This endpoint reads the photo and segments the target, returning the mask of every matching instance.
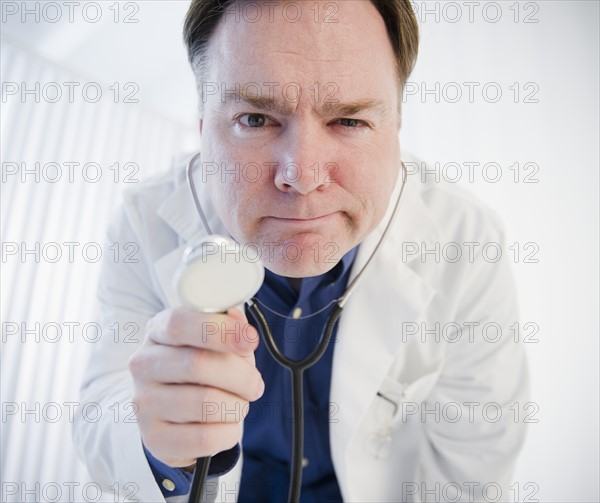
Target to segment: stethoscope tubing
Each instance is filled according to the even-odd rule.
[[[304,432],[303,379],[304,371],[318,362],[325,352],[330,342],[333,330],[342,313],[343,308],[339,303],[335,305],[327,320],[320,338],[316,346],[308,356],[301,360],[293,360],[283,354],[274,339],[263,312],[259,307],[255,298],[247,302],[249,311],[257,323],[261,335],[269,352],[276,362],[290,371],[291,377],[292,399],[293,406],[292,411],[293,434],[292,441],[292,459],[290,473],[290,482],[288,498],[288,503],[294,503],[299,501],[302,483]],[[211,460],[211,456],[197,459],[189,500],[190,503],[200,503]]]
[[[303,372],[320,360],[329,345],[334,327],[341,315],[343,309],[339,304],[335,305],[327,320],[319,341],[313,351],[306,358],[299,360],[290,359],[281,352],[271,332],[264,315],[253,298],[248,304],[248,308],[258,325],[262,337],[272,357],[283,367],[289,370],[291,375],[292,395],[293,406],[292,411],[293,435],[292,442],[292,457],[288,503],[294,503],[299,501],[302,484],[304,433]]]
[[[205,484],[208,473],[211,460],[211,456],[208,456],[197,459],[190,492],[189,503],[200,503],[204,492]]]

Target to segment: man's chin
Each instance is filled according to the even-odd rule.
[[[338,262],[324,263],[316,263],[312,262],[308,263],[292,263],[285,261],[273,261],[271,262],[263,262],[265,268],[278,275],[290,278],[302,278],[319,276],[328,272],[336,266]]]
[[[337,265],[345,253],[340,246],[334,243],[324,243],[320,241],[309,242],[299,242],[295,240],[288,240],[280,245],[263,250],[261,261],[266,268],[278,275],[293,278],[315,277],[327,273]]]

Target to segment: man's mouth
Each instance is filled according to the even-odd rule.
[[[284,230],[291,230],[295,232],[310,232],[318,229],[322,229],[328,226],[335,225],[337,219],[340,215],[340,212],[327,213],[329,214],[310,216],[304,216],[300,217],[296,216],[268,216],[263,218],[263,222],[270,226]]]
[[[334,212],[330,213],[321,215],[304,217],[292,216],[269,216],[264,218],[267,219],[293,224],[313,223],[317,223],[324,222],[336,216],[340,212]]]
[[[332,215],[333,214],[326,214],[328,215],[323,215],[319,216],[302,218],[292,217],[271,217],[281,220],[292,222],[315,222],[326,218]]]

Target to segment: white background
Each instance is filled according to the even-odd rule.
[[[529,494],[532,501],[598,501],[599,443],[598,305],[599,37],[599,2],[590,1],[480,2],[471,13],[466,2],[414,2],[420,14],[422,40],[418,65],[411,77],[405,102],[401,138],[403,148],[444,168],[448,179],[458,175],[448,162],[464,166],[459,183],[492,206],[505,224],[509,243],[519,243],[521,253],[513,268],[518,282],[522,322],[537,322],[539,342],[527,345],[532,381],[532,398],[539,406],[514,477],[524,487],[529,482],[536,484],[520,494],[521,501]],[[179,129],[178,148],[194,148],[197,97],[181,39],[181,25],[188,1],[135,1],[136,24],[114,23],[112,2],[102,2],[103,18],[95,24],[78,17],[70,24],[65,11],[57,24],[13,15],[2,20],[3,59],[7,46],[85,80],[106,84],[132,82],[139,84],[139,106]],[[3,433],[3,460],[22,471],[3,471],[3,480],[26,481],[40,473],[35,457],[52,463],[53,453],[48,451],[48,437],[37,435],[44,456],[31,456],[37,447],[29,444],[29,461],[23,463],[25,434],[10,443]],[[66,396],[76,401],[77,382],[88,347],[76,349],[77,366],[67,365],[51,378],[64,384]],[[5,360],[16,345],[7,340],[3,351],[2,400],[27,400],[7,378]],[[495,184],[478,168],[472,183],[464,162],[498,163],[503,174]],[[19,375],[27,375],[32,387],[49,379],[42,369],[23,360],[19,364]],[[100,240],[109,211],[104,208],[101,219],[82,208],[82,226],[92,227]],[[530,183],[514,180],[515,172],[508,167],[534,162],[539,169]],[[89,304],[94,300],[95,269],[82,294]],[[60,221],[45,221],[45,236],[60,235]],[[535,263],[524,262],[525,243],[536,243]],[[31,224],[18,212],[11,212],[12,229]],[[3,298],[3,320],[19,321],[18,307],[7,313]],[[84,480],[81,466],[74,464],[69,480]],[[117,10],[123,16],[135,11],[122,1]],[[3,116],[3,142],[13,124]],[[142,170],[140,178],[167,167],[162,165]],[[38,293],[39,302],[48,302],[52,292]],[[111,209],[119,200],[114,196],[103,204]],[[3,198],[8,190],[25,190],[10,184],[3,188]],[[464,82],[472,82],[473,100]],[[493,104],[497,88],[503,96]],[[3,297],[11,292],[3,281]],[[456,89],[462,90],[462,98],[457,100]]]

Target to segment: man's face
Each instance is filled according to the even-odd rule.
[[[218,24],[209,44],[201,134],[202,162],[210,194],[219,216],[232,236],[242,244],[259,248],[264,265],[277,274],[290,277],[304,277],[322,274],[334,267],[341,257],[363,240],[383,218],[399,172],[400,160],[399,146],[398,83],[394,57],[383,20],[370,1],[343,1],[336,2],[254,3],[233,5]]]

